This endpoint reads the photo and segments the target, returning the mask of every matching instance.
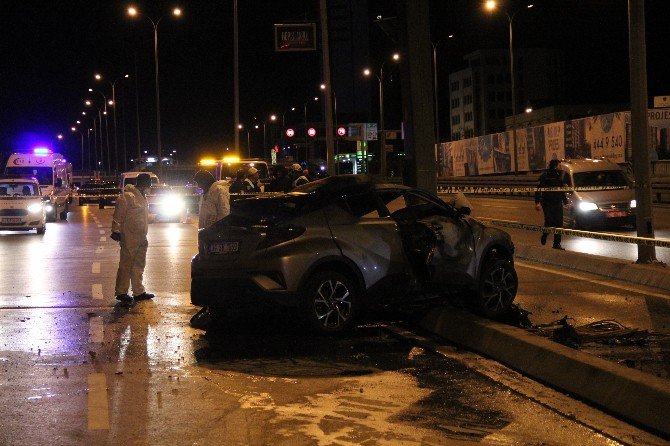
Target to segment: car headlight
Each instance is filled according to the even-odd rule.
[[[42,204],[36,203],[35,203],[28,206],[27,209],[30,213],[40,213],[42,210]]]
[[[46,212],[50,212],[53,211],[54,208],[53,207],[51,204],[47,204],[45,207]]]
[[[598,209],[597,205],[595,203],[586,201],[583,201],[579,203],[579,209],[584,212],[596,210]]]
[[[630,204],[630,208],[636,208],[636,200],[634,199],[632,200],[631,200]]]
[[[175,196],[164,196],[160,202],[160,209],[162,214],[169,215],[175,215],[179,213],[184,209],[185,205],[184,201],[181,197]]]

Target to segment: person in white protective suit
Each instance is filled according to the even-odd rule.
[[[203,191],[200,204],[199,219],[198,229],[203,229],[208,227],[227,216],[230,212],[230,186],[228,182],[224,181],[216,181],[211,173],[207,171],[198,171],[195,176],[194,181]],[[200,329],[207,329],[211,321],[208,307],[205,307],[200,310],[191,318],[190,323],[192,327]]]
[[[194,179],[199,188],[203,189],[203,194],[201,199],[199,215],[199,222],[198,226],[200,229],[208,227],[227,216],[230,212],[230,194],[229,190],[230,186],[227,181],[216,181],[211,173],[206,171],[198,171]]]
[[[135,300],[152,299],[154,295],[146,292],[142,282],[148,244],[147,238],[148,226],[148,204],[145,196],[151,185],[151,177],[147,174],[141,174],[137,176],[136,185],[126,185],[117,201],[113,217],[111,238],[120,243],[120,259],[115,288],[116,299],[125,303],[131,303]],[[128,288],[132,286],[133,297],[128,295]]]

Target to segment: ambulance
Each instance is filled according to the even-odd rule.
[[[32,152],[22,153],[14,153],[9,156],[5,170],[7,176],[15,178],[34,178],[38,181],[41,194],[49,205],[50,212],[47,213],[47,221],[54,221],[58,218],[66,221],[73,194],[72,165],[60,154],[54,153],[46,147],[35,147]]]

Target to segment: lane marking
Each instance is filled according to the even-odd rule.
[[[100,254],[104,251],[104,247],[102,246],[98,246],[96,249],[96,254]]]
[[[527,268],[553,274],[588,282],[607,287],[632,292],[639,294],[657,297],[665,299],[670,299],[670,295],[658,293],[653,291],[649,291],[639,288],[618,283],[613,283],[603,280],[594,279],[580,275],[576,273],[572,273],[561,271],[556,269],[533,265],[521,260],[515,260],[515,266],[518,265]],[[616,279],[607,279],[611,281]]]
[[[106,234],[105,233],[105,231],[103,230],[99,230],[99,234],[102,235]]]
[[[100,237],[99,241],[101,242],[105,242],[106,241],[106,237],[102,236],[104,237]]]
[[[91,373],[88,377],[88,430],[109,430],[109,416],[108,403],[107,386],[105,374],[101,373]]]
[[[100,272],[100,262],[96,262],[92,263],[92,274],[99,274]]]
[[[101,300],[103,299],[103,295],[102,284],[93,284],[92,287],[92,296],[94,300]]]
[[[102,343],[104,339],[104,335],[103,322],[102,316],[95,316],[90,318],[89,323],[90,323],[89,330],[89,343]]]
[[[101,224],[97,224],[98,229],[99,228],[102,228],[103,226]]]

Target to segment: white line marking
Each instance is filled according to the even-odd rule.
[[[105,233],[105,231],[103,230],[99,230],[99,234],[102,235],[106,234]]]
[[[98,246],[96,249],[96,254],[100,254],[104,251],[104,247],[102,246]]]
[[[100,242],[104,242],[106,241],[106,237],[102,236],[104,237],[100,237]]]
[[[91,373],[88,377],[88,430],[109,430],[109,414],[108,405],[107,386],[105,374],[101,373]]]
[[[530,264],[524,261],[515,260],[515,264],[523,267],[536,270],[584,281],[607,287],[633,292],[639,294],[652,296],[666,299],[670,299],[669,295],[655,292],[618,283],[611,283],[606,280],[616,280],[614,279],[598,280],[589,278],[575,273],[571,273],[557,270],[557,269],[543,267]]]
[[[99,262],[95,262],[93,263],[92,264],[92,274],[99,274],[100,272],[100,264]]]
[[[101,224],[97,224],[98,229],[99,228],[102,228],[103,226]]]
[[[102,284],[93,284],[92,287],[92,296],[94,300],[99,300],[103,299],[103,295]]]
[[[104,339],[103,321],[101,316],[95,316],[90,318],[89,323],[90,323],[89,330],[89,343],[102,343]]]

